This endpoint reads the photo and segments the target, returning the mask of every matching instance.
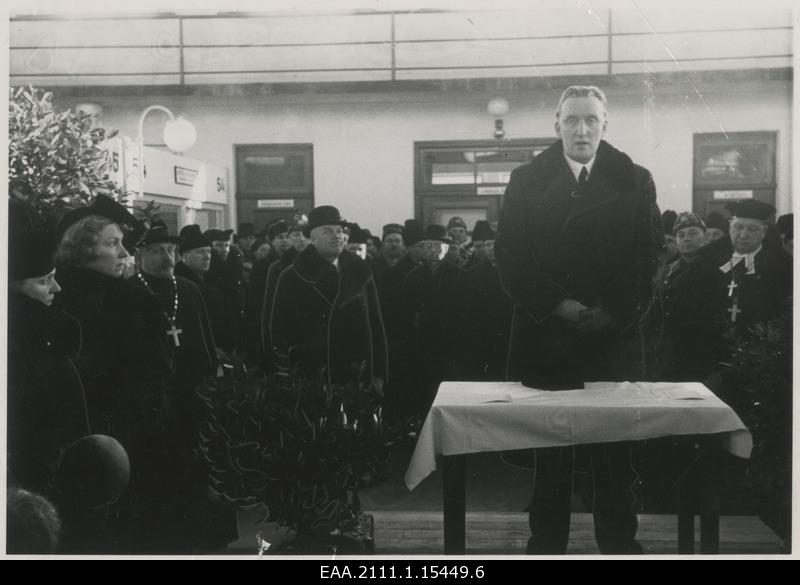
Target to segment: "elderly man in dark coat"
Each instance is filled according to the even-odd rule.
[[[206,307],[200,290],[193,282],[175,274],[175,252],[179,237],[170,235],[165,224],[155,224],[145,234],[138,244],[136,256],[140,271],[128,281],[146,290],[158,300],[163,314],[163,330],[175,358],[176,378],[185,382],[197,382],[202,376],[215,374],[216,365],[216,347]]]
[[[297,364],[309,375],[317,375],[324,369],[328,383],[340,384],[355,380],[361,375],[365,384],[373,383],[381,390],[388,374],[386,338],[375,284],[371,271],[362,259],[344,250],[344,223],[336,207],[321,206],[312,210],[304,233],[311,238],[311,243],[279,277],[276,287],[270,322],[270,338],[279,365],[287,367]]]
[[[140,271],[130,279],[131,283],[144,289],[158,300],[162,313],[162,331],[175,358],[175,374],[169,382],[174,395],[175,406],[169,423],[170,443],[166,447],[172,450],[174,481],[171,487],[176,495],[172,511],[176,527],[186,534],[181,552],[206,552],[220,549],[237,538],[235,511],[210,495],[207,484],[208,471],[200,462],[196,452],[199,427],[203,420],[199,415],[203,410],[195,390],[204,378],[216,375],[216,347],[204,301],[200,291],[194,283],[175,274],[175,248],[180,239],[169,234],[166,225],[155,223],[139,241],[136,256]]]
[[[732,214],[729,227],[729,237],[723,238],[703,248],[702,253],[708,255],[716,264],[724,282],[727,300],[725,304],[726,316],[732,333],[743,333],[754,323],[767,321],[778,316],[785,307],[792,294],[792,258],[781,247],[767,239],[768,220],[775,212],[775,208],[766,203],[753,199],[728,204],[727,208]]]
[[[607,125],[606,95],[593,86],[573,86],[564,91],[557,107],[555,129],[561,139],[529,163],[513,170],[502,207],[496,251],[501,278],[516,304],[509,363],[511,377],[544,389],[580,388],[585,381],[624,379],[631,375],[630,364],[618,356],[625,335],[632,330],[651,295],[652,282],[663,237],[653,180],[647,170],[633,163],[627,155],[601,140]],[[602,553],[625,553],[642,550],[634,540],[637,524],[631,508],[631,476],[627,450],[600,445],[591,448],[595,487],[595,534]],[[562,448],[537,451],[533,498],[530,509],[531,538],[527,549],[532,553],[562,554],[567,550],[574,450]]]

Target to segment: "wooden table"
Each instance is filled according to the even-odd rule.
[[[748,458],[753,445],[750,433],[732,409],[699,383],[589,383],[585,389],[553,392],[527,388],[518,383],[504,382],[442,382],[423,426],[405,477],[408,488],[413,489],[440,464],[443,477],[444,554],[465,554],[465,457],[472,453],[651,439],[672,436],[706,436],[736,456]],[[718,515],[701,513],[701,552],[714,553],[718,548]],[[679,552],[693,552],[694,514],[686,511],[679,513]]]

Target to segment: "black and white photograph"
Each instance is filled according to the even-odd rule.
[[[800,6],[792,0],[753,3],[634,0],[362,0],[64,2],[11,0],[7,10],[7,203],[1,207],[4,318],[0,483],[6,498],[0,552],[4,558],[235,558],[307,562],[312,578],[499,579],[508,560],[792,558],[793,550],[794,191],[800,189],[795,55],[800,39]]]

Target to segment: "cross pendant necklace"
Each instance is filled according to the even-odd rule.
[[[174,345],[176,347],[180,347],[180,343],[179,334],[183,333],[182,329],[176,328],[176,321],[179,303],[179,299],[176,278],[175,280],[174,274],[171,278],[173,286],[174,293],[173,312],[172,316],[162,309],[162,312],[166,318],[170,325],[170,329],[166,329],[165,333],[172,336]],[[153,296],[156,296],[141,272],[137,272],[137,276],[147,289]]]
[[[736,300],[735,300],[732,306],[732,307],[727,310],[731,315],[731,322],[734,323],[736,322],[737,315],[742,312],[738,307]]]
[[[728,297],[733,297],[734,291],[738,286],[738,285],[735,280],[736,279],[732,277],[731,281],[727,288],[728,288]]]

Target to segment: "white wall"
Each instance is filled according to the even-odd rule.
[[[414,141],[490,139],[494,127],[485,105],[495,94],[507,97],[511,108],[505,120],[508,139],[553,136],[553,112],[561,88],[533,92],[496,92],[376,93],[328,95],[282,95],[276,96],[226,95],[222,97],[161,95],[95,98],[89,90],[85,96],[54,99],[58,105],[68,106],[80,101],[98,101],[104,106],[103,125],[135,138],[139,114],[148,105],[159,103],[192,120],[198,131],[197,145],[185,155],[229,168],[235,191],[234,145],[252,143],[314,143],[315,202],[336,205],[346,217],[379,232],[381,225],[414,216]],[[687,210],[691,208],[692,159],[692,133],[778,130],[778,213],[791,210],[791,81],[705,85],[656,85],[647,101],[643,87],[615,87],[608,89],[610,117],[607,139],[654,173],[661,209]],[[155,138],[163,121],[148,117],[146,136]]]

